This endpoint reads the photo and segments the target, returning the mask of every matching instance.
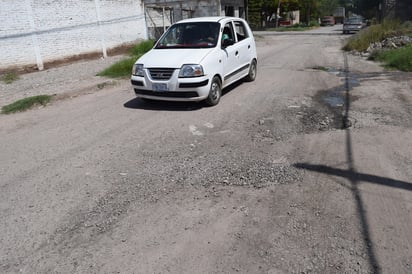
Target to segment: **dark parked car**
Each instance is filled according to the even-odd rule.
[[[349,33],[351,32],[355,32],[359,31],[365,27],[366,27],[366,23],[364,22],[363,18],[359,17],[353,17],[345,20],[343,26],[343,34]]]

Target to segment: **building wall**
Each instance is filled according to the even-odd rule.
[[[45,63],[69,57],[75,55],[98,52],[104,55],[108,49],[147,37],[142,1],[130,0],[23,0],[19,1],[11,0],[0,0],[0,20],[1,24],[0,31],[0,69],[4,69],[35,64],[40,70]]]
[[[230,16],[245,17],[245,13],[244,0],[188,0],[184,1],[170,0],[144,0],[146,12],[146,21],[148,29],[149,38],[158,39],[164,30],[163,22],[165,22],[166,29],[171,23],[188,18],[210,16]],[[166,9],[164,15],[160,7],[166,7],[171,9]],[[228,12],[233,12],[233,14],[228,14]]]

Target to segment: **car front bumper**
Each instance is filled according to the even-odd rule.
[[[361,30],[362,28],[362,26],[344,26],[343,29],[344,32],[356,32]]]
[[[178,78],[178,72],[175,72],[169,80],[153,80],[146,72],[144,76],[138,76],[132,75],[131,79],[131,83],[134,89],[136,96],[139,97],[156,100],[175,101],[200,101],[206,99],[209,93],[210,87],[210,82],[207,76],[188,78]]]

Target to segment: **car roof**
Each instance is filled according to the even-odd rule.
[[[181,23],[200,22],[219,22],[223,20],[234,20],[234,19],[239,20],[243,20],[242,18],[223,16],[210,16],[208,17],[200,17],[185,19],[177,22],[177,23]]]

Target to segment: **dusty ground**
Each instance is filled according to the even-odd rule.
[[[386,72],[374,63],[340,52],[344,37],[332,28],[326,27],[311,32],[273,35],[258,34],[259,67],[257,80],[252,83],[242,83],[226,91],[218,107],[206,108],[199,104],[145,103],[135,98],[127,79],[98,88],[97,84],[109,80],[91,77],[97,82],[79,81],[76,89],[83,95],[56,101],[47,107],[13,115],[0,115],[0,273],[344,273],[412,273],[412,137],[412,77],[410,73]],[[37,77],[19,80],[1,92],[3,103],[15,97],[30,82],[35,85]],[[75,74],[76,65],[61,68]],[[53,83],[45,85],[54,95]],[[80,67],[88,71],[86,62]]]
[[[60,96],[80,94],[92,93],[108,86],[119,84],[119,81],[104,78],[96,76],[98,72],[117,61],[125,57],[122,55],[115,55],[104,59],[86,60],[73,63],[67,66],[61,65],[47,70],[19,75],[19,80],[11,84],[6,84],[0,80],[0,107],[26,97],[46,94],[49,95],[56,95]]]

